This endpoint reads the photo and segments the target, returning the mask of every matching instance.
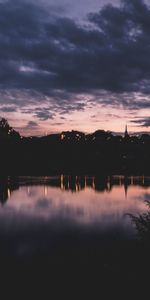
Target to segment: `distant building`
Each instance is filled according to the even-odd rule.
[[[124,139],[125,137],[126,139],[130,137],[129,136],[127,125],[125,127]]]

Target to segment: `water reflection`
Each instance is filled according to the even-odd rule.
[[[0,177],[0,201],[3,205],[11,196],[13,192],[20,189],[20,187],[26,186],[28,195],[30,196],[32,186],[44,186],[44,192],[43,196],[47,197],[48,191],[48,187],[61,189],[61,191],[70,191],[74,193],[80,192],[89,188],[93,189],[96,192],[100,192],[102,193],[107,192],[111,192],[113,188],[117,187],[123,187],[124,191],[124,194],[127,198],[128,194],[128,189],[132,186],[137,187],[146,188],[150,187],[150,177],[140,176],[107,176],[103,177],[97,176],[71,176],[59,175],[61,176],[51,177],[48,176],[44,177],[29,177],[31,176],[22,177],[6,176]]]
[[[2,227],[2,222],[10,224],[15,227],[21,228],[21,226],[25,226],[30,224],[45,223],[52,222],[54,226],[54,220],[61,224],[68,221],[72,224],[79,224],[85,227],[96,226],[100,231],[116,228],[127,233],[132,233],[134,229],[130,219],[127,214],[137,214],[145,212],[147,208],[144,201],[150,194],[150,177],[146,177],[102,176],[69,176],[62,175],[54,177],[20,177],[4,176],[0,178],[0,200],[1,204],[0,213],[0,223]]]
[[[98,265],[98,271],[109,273],[107,268],[109,259],[109,266],[113,266],[115,273],[111,278],[116,278],[117,263],[119,265],[118,256],[125,265],[119,269],[121,270],[133,260],[137,251],[137,246],[129,263],[126,251],[130,254],[134,240],[136,230],[129,214],[136,215],[146,213],[147,207],[145,200],[150,200],[150,177],[98,176],[67,176],[61,175],[59,176],[32,177],[0,176],[0,261],[6,269],[8,256],[13,262],[15,257],[17,262],[23,261],[23,263],[35,259],[35,264],[39,269],[39,264],[55,263],[64,262],[70,266],[70,262],[76,265],[82,261],[88,264],[89,269],[89,260],[93,267],[93,260],[96,267]],[[131,248],[127,247],[131,242]],[[138,259],[136,259],[136,266]]]
[[[2,205],[11,197],[11,193],[16,190],[19,189],[19,183],[18,179],[14,177],[4,176],[0,176],[0,201]]]

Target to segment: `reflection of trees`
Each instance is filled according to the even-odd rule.
[[[94,176],[70,176],[62,175],[58,178],[60,179],[55,180],[55,187],[57,181],[57,186],[58,186],[63,190],[79,191],[84,189],[88,187],[93,189],[98,192],[111,191],[114,186],[123,186],[125,191],[126,196],[127,196],[128,188],[129,186],[134,185],[146,187],[150,186],[150,178],[146,178],[143,176],[139,177],[117,176],[104,176],[100,175]],[[49,184],[52,185],[50,180]],[[53,186],[54,186],[54,182],[52,181],[53,182]]]
[[[148,208],[148,212],[142,214],[138,216],[131,215],[131,219],[132,219],[134,225],[135,225],[138,235],[139,238],[143,241],[149,241],[150,243],[150,202],[148,201],[146,201]]]
[[[80,190],[84,189],[87,183],[86,182],[86,177],[84,176],[67,176],[61,175],[61,183],[60,188],[63,190],[71,190],[73,192],[82,191]]]
[[[92,176],[86,176],[82,175],[78,176],[74,175],[62,175],[58,176],[50,177],[52,176],[42,177],[26,177],[4,176],[0,176],[0,202],[4,204],[11,195],[12,191],[19,189],[19,186],[44,186],[48,186],[56,188],[60,188],[62,191],[66,191],[79,192],[87,188],[93,189],[97,192],[102,193],[105,191],[109,192],[116,186],[120,186],[124,187],[125,193],[127,196],[128,187],[132,185],[136,185],[146,187],[150,186],[150,178],[142,176],[140,177],[116,176],[104,176],[100,175]]]
[[[0,201],[3,205],[11,195],[11,193],[15,190],[19,188],[19,183],[17,178],[8,176],[1,176],[0,179]]]
[[[95,177],[95,190],[98,191],[104,191],[108,189],[108,178],[106,177],[101,178],[97,177]],[[110,189],[111,189],[110,185],[109,188]]]

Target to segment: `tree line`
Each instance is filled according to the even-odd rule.
[[[69,131],[38,137],[23,137],[11,127],[6,119],[2,118],[0,121],[0,160],[1,170],[8,172],[23,172],[24,174],[28,172],[36,174],[55,173],[93,173],[112,173],[116,174],[129,173],[137,173],[142,174],[149,173],[150,167],[150,134],[143,134],[138,136],[134,135],[130,136],[127,132],[124,136],[118,135],[114,135],[111,131],[98,130],[90,134],[84,134],[83,132],[75,131]]]

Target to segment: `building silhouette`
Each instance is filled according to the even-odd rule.
[[[129,138],[129,135],[127,125],[126,123],[124,136],[125,139]]]

